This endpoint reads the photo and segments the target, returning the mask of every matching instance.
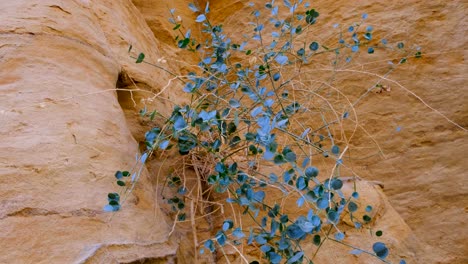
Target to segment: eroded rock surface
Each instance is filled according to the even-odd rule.
[[[1,1],[2,21],[0,28],[0,92],[2,99],[0,106],[0,208],[0,263],[87,263],[176,262],[177,241],[168,237],[173,223],[167,223],[155,200],[155,168],[145,174],[123,210],[110,219],[110,215],[102,211],[106,194],[117,190],[113,177],[115,170],[132,167],[144,129],[136,119],[139,109],[146,105],[164,112],[170,111],[173,103],[183,101],[180,89],[173,76],[145,64],[136,65],[134,57],[140,52],[145,52],[148,62],[161,63],[175,72],[183,72],[195,61],[173,46],[173,30],[166,18],[170,8],[177,8],[185,25],[198,35],[197,26],[188,20],[194,16],[187,8],[188,1],[122,0],[36,1]],[[467,165],[462,154],[468,151],[467,134],[430,109],[395,83],[390,83],[393,92],[368,96],[358,108],[363,127],[370,133],[386,155],[386,160],[378,157],[375,146],[358,154],[372,159],[352,161],[362,178],[384,182],[389,201],[378,187],[365,187],[380,201],[381,213],[373,227],[384,231],[392,252],[399,252],[397,256],[418,263],[468,263],[466,245],[466,175]],[[318,1],[312,6],[320,11],[324,31],[331,29],[333,24],[354,21],[363,13],[370,13],[368,22],[396,41],[406,40],[420,45],[425,53],[422,60],[414,61],[394,72],[389,76],[418,95],[429,105],[463,127],[467,127],[466,58],[466,4],[461,1],[432,2],[416,1],[395,1],[388,3],[336,1],[331,5],[326,1]],[[251,33],[247,16],[252,12],[247,1],[223,1],[211,3],[213,22],[223,22],[226,32]],[[357,77],[344,76],[336,86],[351,97],[358,97],[364,89]],[[327,253],[345,250],[331,245],[316,257],[318,263],[328,263]],[[360,259],[347,255],[339,263],[375,263],[373,259]],[[358,146],[374,144],[362,131],[353,142]],[[180,263],[190,263],[192,256],[188,251],[178,257]],[[359,243],[363,236],[354,230],[349,239]],[[263,6],[263,1],[252,1],[258,6]],[[131,53],[126,52],[131,44],[133,48]]]
[[[131,134],[115,92],[118,75],[123,71],[134,79],[158,90],[166,75],[153,76],[143,67],[136,68],[134,62],[126,53],[130,44],[154,57],[159,57],[158,44],[130,1],[42,1],[4,1],[0,3],[2,22],[0,29],[0,92],[2,97],[0,121],[0,230],[1,263],[123,263],[147,259],[167,260],[174,257],[177,247],[167,238],[171,227],[166,224],[154,202],[154,190],[145,173],[142,183],[130,197],[123,210],[110,219],[111,214],[102,212],[107,193],[118,190],[112,176],[116,170],[131,167],[139,147]]]

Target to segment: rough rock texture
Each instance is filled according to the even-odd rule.
[[[185,25],[198,35],[197,26],[188,20],[194,16],[186,7],[189,1],[129,0],[77,0],[73,1],[43,0],[0,1],[2,21],[0,28],[0,122],[0,247],[2,251],[0,263],[87,263],[172,262],[176,259],[177,242],[169,238],[172,223],[167,223],[156,202],[154,176],[157,168],[150,168],[122,211],[109,220],[110,215],[102,212],[106,194],[117,190],[113,177],[114,170],[132,167],[144,129],[136,118],[139,109],[146,105],[164,113],[170,111],[172,102],[182,102],[179,86],[170,75],[147,64],[136,64],[127,52],[129,45],[133,45],[131,56],[144,52],[148,61],[182,73],[194,62],[193,58],[179,58],[185,54],[174,47],[172,26],[167,22],[168,9],[176,7]],[[372,141],[361,130],[352,143],[357,146],[373,145],[360,151],[359,155],[370,158],[352,161],[356,172],[365,179],[383,181],[390,204],[380,190],[369,191],[378,197],[386,213],[375,222],[375,227],[384,230],[392,251],[415,263],[468,263],[466,243],[467,165],[462,154],[468,151],[467,132],[450,123],[393,82],[388,82],[392,92],[370,95],[357,108],[363,126],[379,144],[387,159],[380,158]],[[422,60],[414,61],[400,68],[389,76],[422,98],[426,103],[463,127],[467,129],[466,56],[466,4],[462,1],[386,1],[335,1],[313,1],[314,7],[321,12],[322,31],[330,30],[332,24],[355,21],[364,12],[369,14],[369,22],[390,39],[419,44],[425,54]],[[252,10],[245,1],[222,0],[211,3],[213,22],[223,22],[226,32],[251,33],[247,16]],[[365,90],[360,82],[370,76],[353,77],[343,74],[337,86],[350,97],[357,97]],[[374,259],[359,259],[348,256],[339,263],[373,263]],[[339,248],[330,247],[317,256],[317,263],[327,263],[326,252],[333,252]],[[187,252],[182,252],[178,261],[188,263],[192,260]],[[373,69],[357,62],[355,69]],[[251,1],[263,7],[263,1]]]
[[[173,258],[177,247],[167,238],[171,226],[166,224],[159,210],[154,204],[154,191],[145,174],[142,183],[129,199],[124,210],[110,220],[111,214],[102,212],[107,193],[117,191],[113,176],[115,170],[131,167],[138,146],[128,128],[115,91],[118,75],[123,71],[137,81],[157,89],[166,80],[165,75],[154,76],[144,66],[137,68],[126,52],[130,43],[153,57],[159,57],[158,44],[143,20],[139,19],[138,10],[128,1],[1,1],[0,6],[2,13],[2,24],[0,28],[0,92],[2,96],[0,121],[0,230],[1,263],[122,263],[148,259],[168,260]]]

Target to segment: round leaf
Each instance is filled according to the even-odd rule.
[[[389,251],[385,244],[381,242],[377,242],[372,246],[373,250],[379,258],[384,259],[387,255],[388,257]]]
[[[308,178],[309,176],[309,178],[318,176],[319,172],[319,170],[315,167],[308,167],[307,169],[306,167],[305,174]]]
[[[358,207],[357,204],[351,201],[350,201],[348,205],[348,209],[351,213],[357,211]]]
[[[312,42],[309,46],[309,49],[313,51],[314,51],[318,50],[319,46],[320,45],[316,42]]]

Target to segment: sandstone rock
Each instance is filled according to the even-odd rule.
[[[118,190],[113,178],[115,170],[127,168],[133,165],[134,156],[138,151],[138,145],[131,135],[115,92],[119,72],[134,60],[124,55],[130,42],[153,57],[159,56],[157,44],[143,20],[138,20],[138,12],[129,1],[17,1],[0,3],[3,21],[0,27],[0,90],[2,94],[0,138],[0,197],[0,225],[2,232],[0,243],[3,252],[0,258],[0,263],[123,263],[146,259],[163,260],[174,258],[177,246],[168,239],[169,228],[155,203],[154,190],[145,172],[142,181],[122,210],[110,220],[111,214],[102,212],[107,193]],[[158,87],[153,78],[145,78],[151,86]],[[146,75],[138,71],[134,73],[136,79]],[[130,65],[126,70],[132,74]],[[165,79],[157,77],[161,83]],[[108,19],[112,12],[113,20]]]
[[[172,25],[167,22],[168,9],[176,8],[186,26],[199,36],[198,25],[192,22],[194,14],[185,7],[189,1],[122,0],[31,1],[19,0],[0,3],[2,22],[0,29],[0,122],[0,230],[1,263],[121,263],[140,262],[149,263],[170,262],[191,263],[194,257],[193,243],[185,239],[180,243],[171,233],[172,223],[168,223],[158,204],[156,176],[164,164],[152,162],[125,207],[110,220],[110,215],[102,211],[106,194],[117,190],[113,177],[115,170],[131,167],[146,128],[145,123],[138,119],[138,111],[145,107],[169,114],[174,104],[185,100],[175,76],[147,64],[135,64],[135,59],[141,51],[146,54],[146,61],[182,75],[194,67],[195,58],[174,47]],[[388,82],[392,92],[372,94],[357,106],[362,126],[350,143],[357,147],[351,159],[345,159],[363,179],[383,181],[388,200],[380,189],[364,181],[359,183],[363,190],[363,205],[371,203],[374,209],[372,230],[383,230],[394,260],[405,258],[411,263],[468,263],[465,241],[468,236],[465,226],[467,191],[464,187],[467,165],[461,153],[468,151],[466,127],[465,46],[464,10],[462,1],[440,2],[396,1],[388,3],[336,1],[332,4],[324,1],[312,4],[320,13],[320,30],[313,34],[323,42],[333,24],[357,21],[362,13],[369,13],[369,23],[379,30],[379,35],[398,41],[406,40],[422,46],[423,58],[405,65],[392,73]],[[212,1],[210,17],[214,23],[223,23],[226,32],[235,32],[234,39],[251,32],[247,17],[252,11],[247,1],[225,1]],[[336,86],[349,98],[358,98],[375,76],[342,72],[336,77]],[[337,254],[349,250],[334,243],[327,243],[316,258],[318,263],[330,263],[330,257],[338,263],[374,263],[375,259]],[[369,231],[348,229],[346,241],[369,249],[373,240],[367,240]],[[199,241],[212,236],[213,224],[202,218],[196,223],[200,228]],[[373,72],[373,65],[362,64],[369,58],[358,59],[352,67]],[[306,68],[318,77],[327,75],[314,73],[323,66]],[[190,234],[189,226],[172,234]],[[255,5],[263,7],[264,1],[254,0]],[[426,102],[418,100],[408,92],[413,92]],[[381,159],[380,147],[387,159]],[[447,119],[459,124],[462,128],[453,125]],[[387,59],[376,54],[376,60]]]

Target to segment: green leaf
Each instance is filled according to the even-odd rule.
[[[183,49],[187,47],[190,42],[190,39],[189,38],[185,38],[183,39],[178,41],[178,47]]]
[[[177,207],[180,211],[181,210],[185,207],[185,203],[184,202],[181,202],[177,203]]]
[[[173,29],[174,30],[176,30],[180,28],[181,24],[177,24]]]
[[[120,197],[118,193],[108,193],[108,197],[109,201],[112,200],[114,200],[119,201],[120,199]]]
[[[227,127],[227,131],[228,135],[229,135],[235,132],[237,128],[235,124],[231,122],[232,123],[229,123]]]
[[[145,57],[145,54],[144,53],[140,53],[138,56],[137,61],[136,59],[136,63],[142,63]]]
[[[313,243],[317,246],[319,246],[321,242],[321,238],[320,235],[315,235],[313,238]]]
[[[274,158],[274,164],[279,165],[283,164],[287,162],[283,155],[281,154],[277,154]]]
[[[154,118],[156,113],[156,110],[154,110],[150,115],[150,119],[152,122]]]
[[[185,221],[186,219],[186,214],[184,213],[180,214],[178,216],[178,221]]]
[[[231,139],[230,144],[230,146],[235,146],[241,142],[241,138],[239,136],[235,136]]]
[[[118,180],[117,183],[119,186],[125,186],[125,182]]]
[[[287,223],[289,220],[288,215],[286,214],[282,215],[280,218],[280,222],[283,224]]]
[[[364,214],[363,219],[365,222],[370,222],[372,218],[370,216],[366,215],[365,216]]]

